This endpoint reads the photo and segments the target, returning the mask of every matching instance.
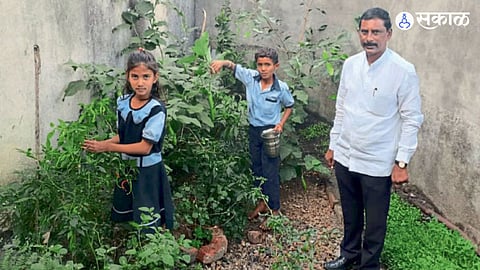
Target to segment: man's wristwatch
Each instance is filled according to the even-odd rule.
[[[395,164],[397,164],[399,168],[404,169],[407,167],[407,163],[406,163],[402,161],[397,161],[396,159]]]

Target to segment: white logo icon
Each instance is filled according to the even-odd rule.
[[[395,23],[398,29],[405,31],[410,29],[413,25],[414,23],[414,19],[413,15],[408,12],[400,12],[396,17]]]

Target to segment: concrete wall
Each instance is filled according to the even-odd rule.
[[[68,82],[81,78],[82,74],[69,68],[65,63],[69,60],[79,63],[91,63],[112,65],[120,68],[124,67],[124,57],[118,53],[126,47],[130,34],[128,30],[112,33],[113,28],[122,23],[121,13],[136,2],[120,0],[93,0],[71,1],[42,0],[36,1],[26,0],[0,2],[0,37],[1,43],[0,60],[0,185],[9,182],[16,178],[15,171],[32,166],[34,162],[18,151],[30,148],[35,151],[45,142],[47,133],[51,130],[50,123],[58,123],[58,119],[67,120],[77,119],[78,109],[77,103],[88,101],[89,93],[85,92],[62,100],[64,89]],[[163,6],[159,6],[156,13],[158,20],[172,20],[172,32],[181,32],[175,11],[168,10]],[[193,0],[186,1],[176,0],[179,6],[186,10],[187,26],[193,26]],[[35,53],[34,47],[39,48]]]
[[[470,12],[468,26],[464,27],[444,25],[434,30],[427,30],[416,24],[408,31],[402,31],[394,26],[392,39],[388,45],[415,65],[420,79],[425,121],[419,136],[419,147],[410,165],[411,182],[421,188],[443,213],[449,219],[465,228],[470,235],[480,240],[480,186],[478,182],[480,178],[480,110],[479,79],[478,72],[480,68],[479,56],[480,38],[478,34],[479,25],[480,7],[476,1],[464,0],[416,1],[392,1],[388,0],[368,1],[297,1],[279,0],[274,2],[266,1],[271,16],[282,20],[282,31],[297,38],[304,22],[304,7],[300,3],[312,3],[312,7],[326,10],[326,15],[313,12],[307,23],[313,26],[328,24],[328,34],[334,34],[345,29],[351,33],[351,40],[345,44],[346,50],[351,54],[360,50],[354,18],[360,15],[367,8],[378,6],[388,9],[393,21],[400,12],[406,11],[415,16],[417,12]],[[319,84],[318,88],[310,91],[312,98],[319,97],[310,104],[310,109],[333,121],[334,102],[325,97],[337,91],[334,86],[326,84]],[[219,3],[206,0],[199,0],[196,8],[205,8],[209,13],[209,32],[214,33],[214,18],[220,8]],[[244,0],[231,0],[231,8],[239,10],[252,8],[252,1]],[[252,39],[247,39],[244,43],[252,45]]]
[[[0,52],[0,96],[1,103],[0,110],[1,119],[0,126],[0,183],[5,183],[14,178],[14,170],[23,168],[32,164],[17,149],[37,148],[39,143],[43,143],[50,129],[49,122],[57,123],[57,119],[74,119],[78,111],[77,103],[87,98],[86,94],[74,98],[69,98],[62,102],[63,90],[68,82],[79,78],[80,74],[76,74],[64,64],[70,59],[74,61],[84,63],[88,62],[120,64],[120,57],[114,54],[125,44],[126,36],[113,36],[110,29],[121,23],[120,13],[126,9],[125,1],[97,1],[93,0],[81,1],[56,1],[50,0],[26,1],[1,1],[0,6],[0,38],[2,45]],[[35,61],[34,46],[38,46],[37,67]],[[37,121],[39,123],[38,138],[35,134]],[[38,101],[38,109],[35,108]]]

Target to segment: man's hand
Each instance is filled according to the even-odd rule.
[[[407,168],[401,168],[396,164],[395,164],[392,171],[392,176],[391,176],[393,184],[400,184],[407,183],[408,181],[408,173]]]
[[[334,164],[334,151],[330,149],[328,149],[324,156],[325,159],[327,163],[327,166],[331,169],[333,168]]]

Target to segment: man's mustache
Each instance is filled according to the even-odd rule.
[[[378,45],[379,44],[370,42],[366,42],[362,44],[364,46],[362,47],[373,46],[378,47]]]

